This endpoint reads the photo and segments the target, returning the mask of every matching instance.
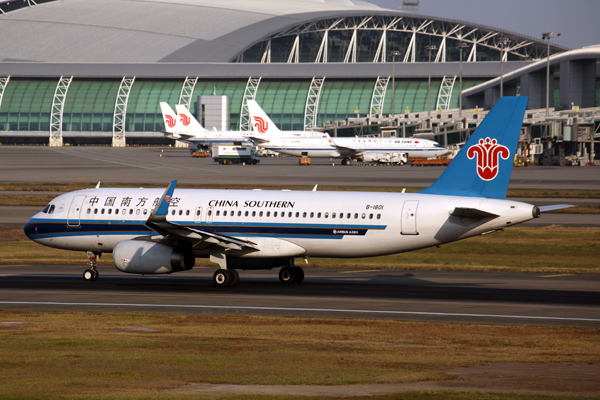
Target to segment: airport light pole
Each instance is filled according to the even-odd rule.
[[[431,84],[431,51],[433,51],[437,50],[437,46],[433,45],[429,45],[425,47],[425,50],[428,51],[429,56],[428,57],[428,119],[430,127],[431,127],[431,118],[430,114],[431,108],[430,98]]]
[[[504,97],[503,96],[503,62],[505,51],[506,46],[509,42],[509,38],[503,37],[499,39],[499,43],[501,44],[501,50],[500,54],[501,58],[500,60],[501,64],[500,83],[500,98]]]
[[[559,37],[562,33],[546,32],[546,33],[542,33],[542,38],[543,40],[547,40],[547,71],[546,94],[546,117],[549,117],[549,93],[550,71],[550,67],[549,60],[550,54],[549,39]]]
[[[392,119],[395,115],[395,57],[400,55],[400,51],[393,51],[389,54],[393,57],[393,63],[392,84],[392,110],[391,115],[392,113]]]
[[[460,70],[459,87],[459,118],[462,119],[462,92],[463,88],[462,75],[462,49],[469,46],[470,45],[464,42],[460,42],[457,46],[459,49]]]

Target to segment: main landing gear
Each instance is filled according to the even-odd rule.
[[[239,283],[239,276],[238,272],[234,269],[218,269],[213,276],[213,280],[214,284],[218,287],[235,286]]]
[[[100,259],[101,253],[94,252],[88,251],[87,255],[90,260],[88,264],[91,267],[83,272],[83,278],[87,281],[95,281],[99,278],[99,273],[97,270],[97,261]]]
[[[297,266],[285,266],[287,267],[282,267],[279,273],[279,278],[281,283],[286,284],[299,284],[303,282],[304,276],[304,272],[302,268]]]

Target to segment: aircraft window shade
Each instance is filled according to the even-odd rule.
[[[378,220],[381,219],[381,214],[377,214],[377,218]]]
[[[105,213],[105,209],[101,209],[101,214],[104,214]]]
[[[273,216],[276,217],[278,216],[278,212],[274,212]]]
[[[354,219],[358,219],[358,213],[355,213],[354,215]]]
[[[317,218],[321,218],[321,213],[320,211],[317,215]]]
[[[252,217],[255,217],[256,215],[256,211],[253,211],[252,213]]]
[[[263,211],[260,211],[259,213],[259,217],[262,217],[263,215]]]
[[[226,209],[223,213],[223,216],[227,216],[227,212]],[[217,210],[217,214],[218,216],[218,212]]]
[[[219,216],[220,214],[220,210],[217,210],[216,212],[216,216]]]
[[[305,211],[303,214],[303,218],[306,218],[307,214]]]
[[[310,214],[310,218],[314,218],[314,212],[311,212]]]
[[[326,212],[324,215],[324,218],[328,218],[329,216],[328,212],[327,214]]]
[[[373,214],[369,214],[369,219],[373,219]]]
[[[123,215],[126,215],[126,209],[123,209],[122,212]]]
[[[91,209],[89,207],[87,210],[87,214],[90,214],[91,213]]]
[[[108,209],[108,214],[112,214],[112,209]]]
[[[366,218],[366,214],[364,212],[362,215],[362,219],[365,219]]]
[[[270,211],[267,211],[266,213],[266,217],[270,217]]]
[[[136,211],[136,215],[140,215],[140,209],[137,209]]]
[[[244,214],[247,218],[249,215],[249,211],[245,211],[245,214]]]
[[[55,209],[55,205],[51,205],[49,210],[48,213],[51,214],[53,213]]]

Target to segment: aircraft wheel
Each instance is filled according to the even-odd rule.
[[[295,279],[295,277],[294,270],[290,267],[282,267],[279,273],[279,278],[281,283],[286,284],[290,284],[294,283]]]
[[[231,275],[232,279],[229,285],[227,286],[236,286],[239,282],[239,273],[234,269],[230,269],[228,270]]]
[[[222,287],[229,286],[233,278],[231,274],[228,270],[221,269],[216,271],[213,277],[214,284],[218,287]]]
[[[298,266],[295,266],[291,268],[295,276],[294,281],[293,283],[298,284],[302,283],[304,278],[304,272],[302,268]]]
[[[95,281],[98,279],[99,275],[99,273],[98,272],[91,269],[88,269],[84,271],[83,276],[86,281]]]

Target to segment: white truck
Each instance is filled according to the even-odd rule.
[[[250,165],[254,165],[260,163],[260,158],[258,153],[252,146],[238,145],[214,145],[212,153],[214,161],[224,165],[239,164],[245,163]]]
[[[362,160],[366,163],[373,163],[387,165],[402,165],[406,163],[408,159],[407,158],[406,153],[386,152],[367,152]]]

